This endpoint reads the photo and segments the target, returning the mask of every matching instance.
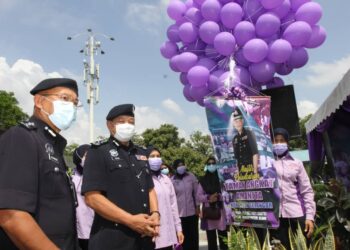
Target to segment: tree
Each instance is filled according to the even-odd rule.
[[[206,155],[208,156],[213,154],[213,150],[211,142],[211,139],[209,135],[203,135],[203,133],[199,131],[196,131],[190,135],[190,140],[186,142],[186,146],[204,155]]]
[[[76,143],[73,143],[69,145],[65,148],[64,153],[64,155],[65,161],[67,165],[69,168],[73,168],[75,167],[73,161],[73,156],[74,150],[80,145]]]
[[[163,124],[157,129],[146,129],[142,134],[143,141],[143,145],[147,147],[151,145],[160,149],[166,149],[172,147],[180,147],[185,141],[185,139],[179,137],[178,128],[173,125],[169,124]]]
[[[309,114],[309,115],[303,118],[299,119],[299,123],[301,135],[300,137],[292,139],[289,141],[289,145],[291,149],[306,149],[308,148],[306,131],[305,124],[311,118],[312,114]]]
[[[22,111],[22,109],[18,106],[18,102],[14,96],[14,93],[10,92],[2,91],[0,89],[0,130],[6,130],[11,127],[16,125],[20,122],[28,118],[28,115]]]

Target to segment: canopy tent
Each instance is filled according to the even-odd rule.
[[[308,140],[310,161],[316,167],[323,163],[325,155],[329,164],[333,165],[334,159],[332,152],[335,148],[338,149],[344,146],[339,144],[345,144],[338,138],[342,137],[345,138],[350,137],[350,70],[349,70],[325,101],[305,125]],[[337,131],[341,130],[341,132]]]

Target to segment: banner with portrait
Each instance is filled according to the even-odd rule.
[[[277,228],[279,225],[279,202],[280,192],[278,186],[277,174],[274,165],[274,160],[270,132],[270,108],[271,102],[269,97],[249,97],[244,100],[227,100],[221,97],[210,97],[206,99],[206,110],[207,118],[218,169],[219,177],[222,183],[223,190],[222,194],[226,211],[227,219],[229,223],[237,226],[267,228]]]

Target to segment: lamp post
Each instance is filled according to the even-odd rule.
[[[84,53],[85,58],[83,61],[83,83],[87,90],[87,102],[89,105],[89,138],[90,142],[94,142],[94,105],[97,105],[99,102],[99,93],[100,65],[95,63],[95,56],[100,52],[103,56],[105,53],[101,47],[101,42],[96,39],[96,36],[102,36],[112,41],[116,40],[112,37],[99,33],[94,34],[91,29],[87,29],[87,33],[80,33],[75,35],[71,37],[67,37],[67,40],[71,40],[85,34],[89,35],[88,36],[84,48],[80,50],[80,53]]]

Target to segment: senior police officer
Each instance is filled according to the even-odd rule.
[[[234,153],[240,173],[240,176],[245,175],[250,175],[252,178],[257,177],[258,169],[258,157],[259,159],[257,144],[256,139],[254,134],[251,130],[244,128],[244,122],[242,112],[237,106],[233,113],[233,120],[234,126],[237,131],[237,133],[234,137],[232,142],[234,150]],[[243,168],[248,169],[252,169],[252,171],[243,171],[246,173],[244,174],[241,173]]]
[[[154,249],[154,245],[151,238],[157,236],[160,216],[158,209],[157,199],[152,178],[149,171],[146,149],[134,145],[131,140],[135,130],[134,105],[130,104],[122,104],[111,109],[106,118],[107,122],[107,126],[110,132],[110,137],[103,141],[93,144],[87,155],[84,170],[84,177],[83,181],[82,192],[85,196],[86,203],[95,210],[95,216],[90,236],[89,249],[94,250],[131,250]]]
[[[68,128],[75,119],[78,102],[78,89],[77,84],[74,80],[63,78],[51,78],[41,82],[29,92],[34,96],[34,114],[28,121],[11,128],[0,137],[0,249],[10,250],[15,249],[57,249],[72,250],[76,249],[75,214],[76,203],[74,189],[70,179],[66,174],[67,169],[63,157],[63,152],[67,141],[58,133]]]

